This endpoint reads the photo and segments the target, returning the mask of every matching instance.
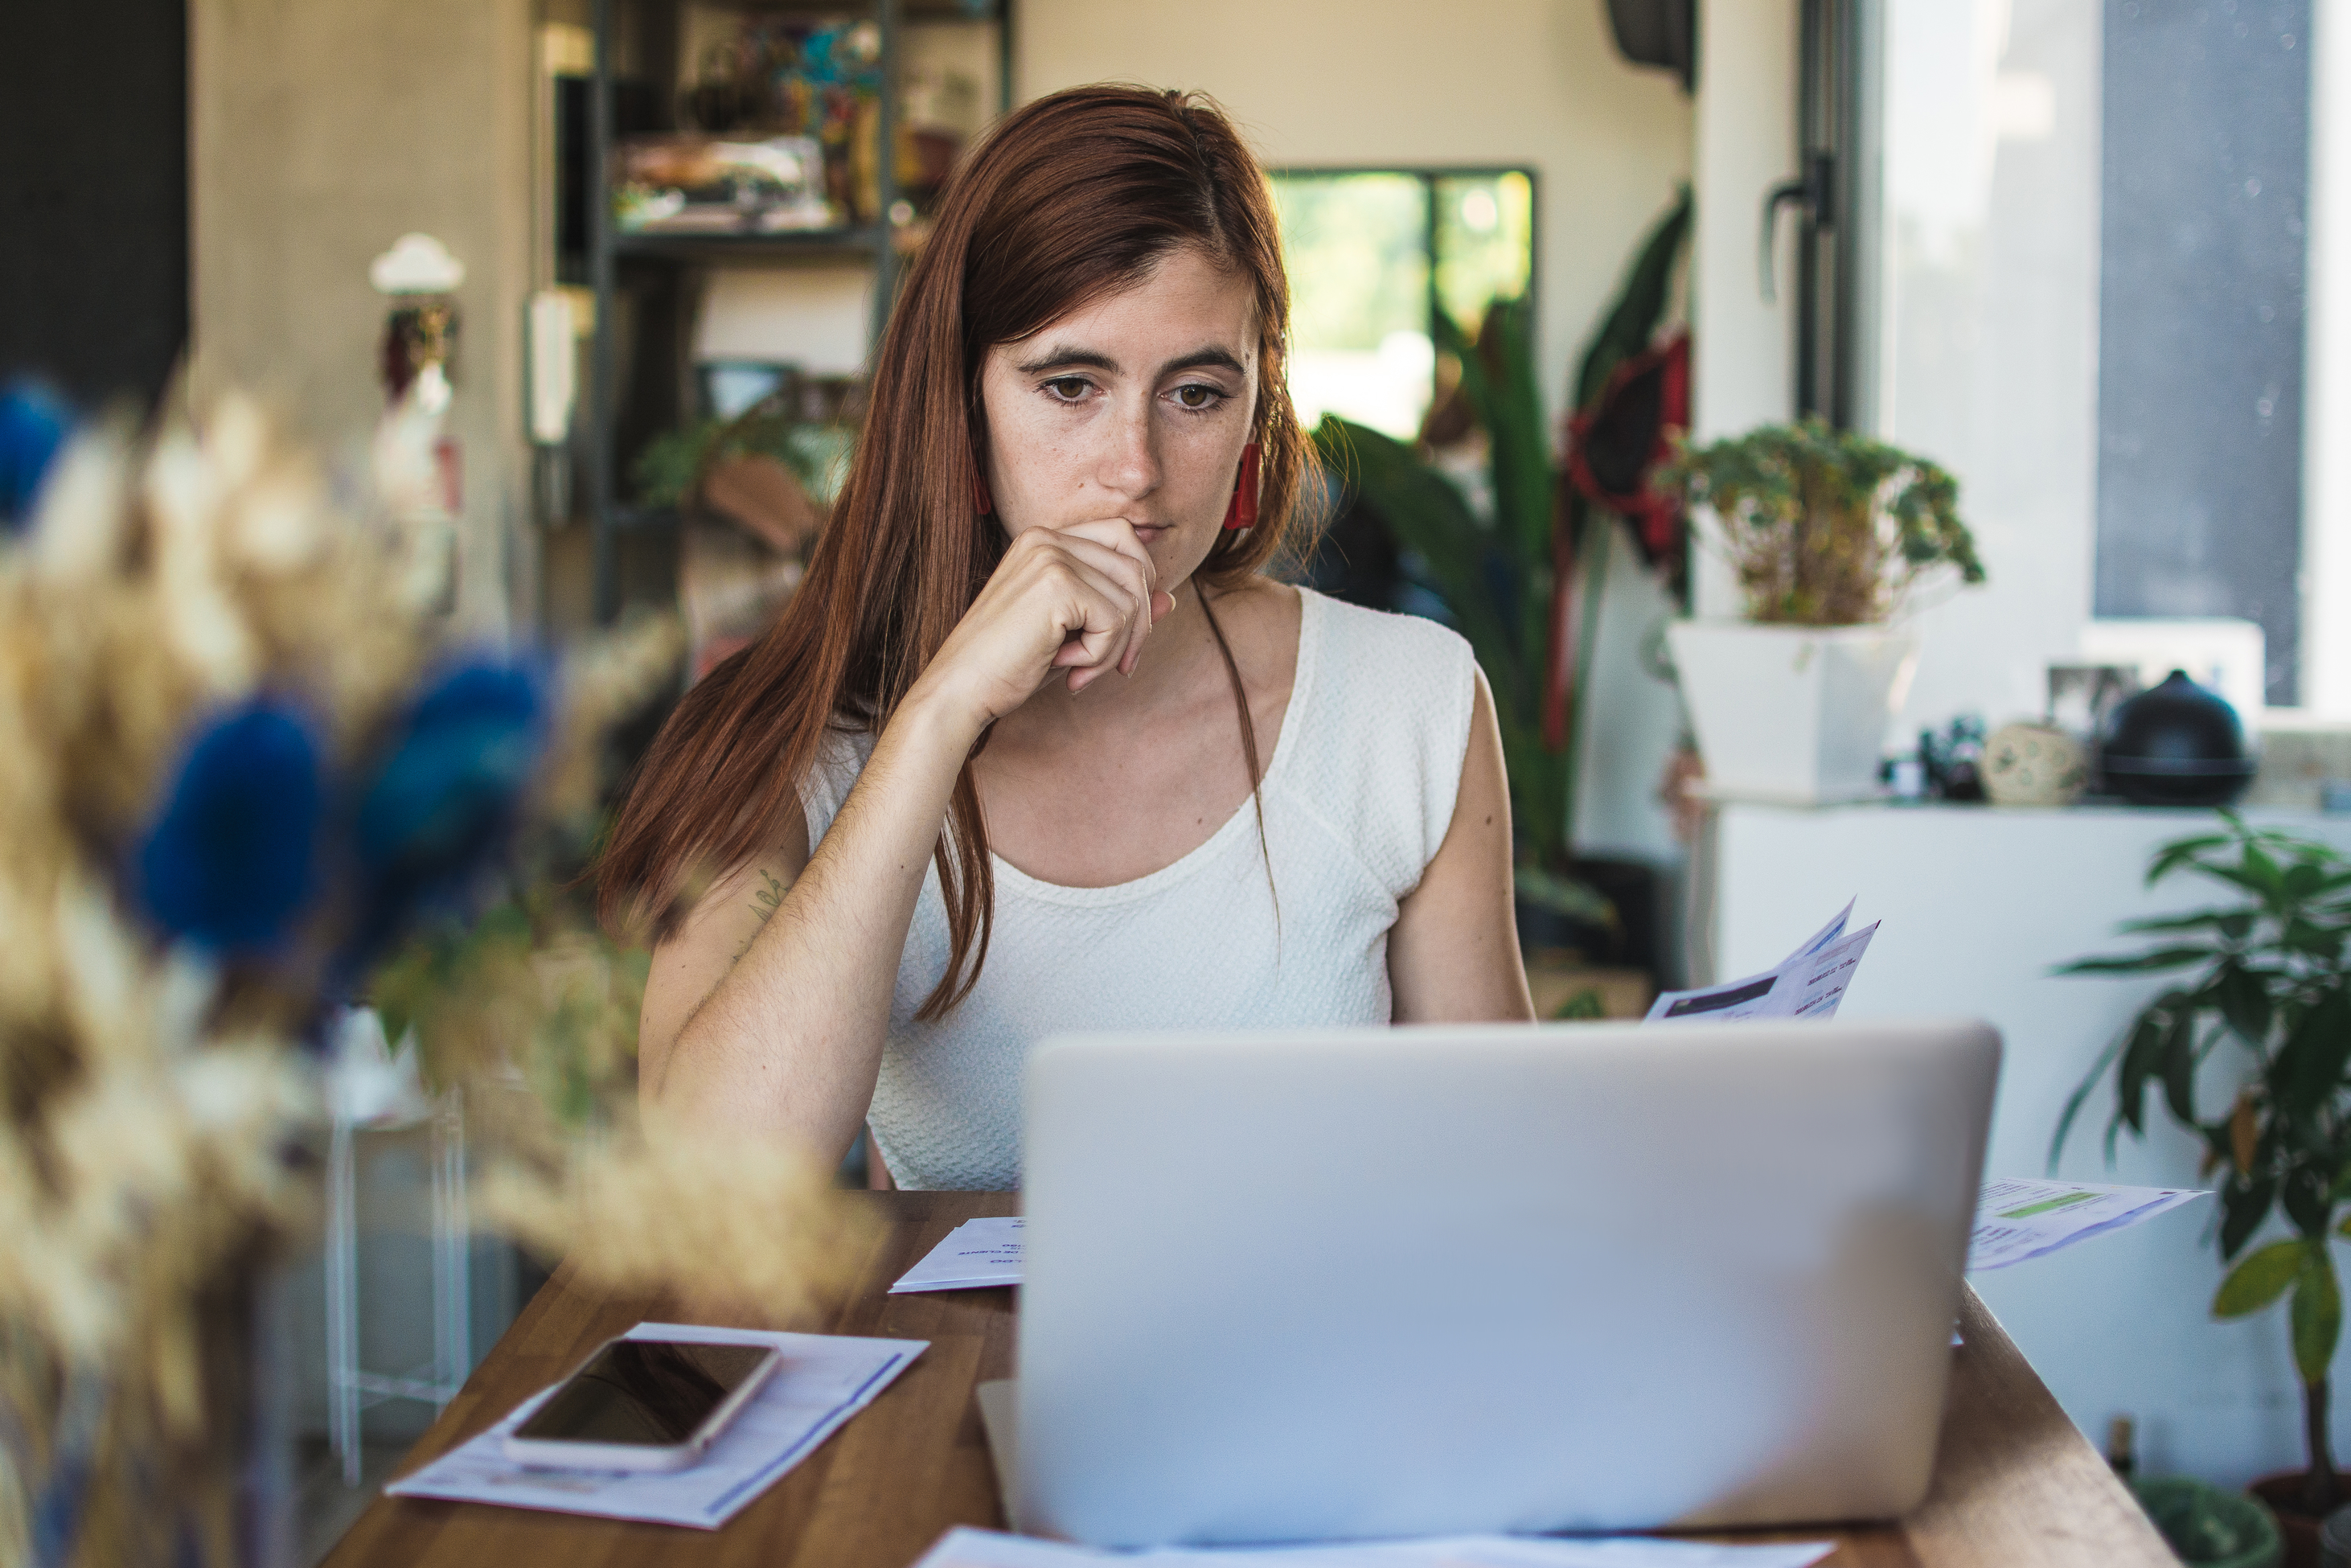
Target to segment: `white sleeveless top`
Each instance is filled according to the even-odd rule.
[[[1473,656],[1465,640],[1434,622],[1351,606],[1303,590],[1296,679],[1261,789],[1271,888],[1250,801],[1192,852],[1148,876],[1108,887],[1071,888],[1040,882],[996,857],[993,935],[977,984],[962,1003],[939,1020],[913,1018],[946,972],[950,931],[935,864],[919,896],[898,974],[886,1043],[867,1123],[874,1144],[902,1188],[1003,1189],[1019,1185],[1021,1076],[1026,1052],[1040,1039],[1066,1030],[1206,1030],[1384,1024],[1393,1017],[1385,946],[1402,899],[1416,887],[1449,827],[1464,763],[1474,698]],[[872,736],[834,736],[803,792],[810,846],[820,841],[871,752]]]

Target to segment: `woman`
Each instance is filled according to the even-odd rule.
[[[770,632],[694,687],[648,753],[600,869],[607,915],[651,915],[656,943],[640,1029],[642,1094],[692,1118],[778,1131],[837,1159],[867,1122],[876,1155],[902,1186],[1016,1186],[1020,1062],[1037,1039],[1062,1029],[1251,1028],[1531,1018],[1510,911],[1509,808],[1493,704],[1463,641],[1433,623],[1340,605],[1259,575],[1290,537],[1309,455],[1283,380],[1288,292],[1265,179],[1223,116],[1196,98],[1093,87],[1044,98],[1011,114],[956,173],[875,356],[870,411],[850,476],[801,588]]]

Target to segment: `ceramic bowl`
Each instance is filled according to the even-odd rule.
[[[1995,804],[2011,806],[2060,806],[2071,803],[2085,790],[2089,774],[2086,747],[2063,729],[2037,723],[2015,723],[1995,731],[1986,741],[1980,771],[1985,792]]]

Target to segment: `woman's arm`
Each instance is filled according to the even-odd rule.
[[[982,730],[1064,669],[1074,690],[1114,668],[1131,669],[1151,624],[1173,601],[1154,589],[1150,560],[1126,523],[1025,530],[887,725],[837,818],[810,853],[804,821],[778,824],[777,847],[764,858],[732,869],[699,900],[677,932],[655,949],[640,1022],[640,1097],[701,1124],[781,1134],[835,1161],[852,1142],[872,1098],[904,943],[958,774]]]
[[[1510,817],[1504,759],[1492,699],[1481,670],[1477,674],[1472,722],[1456,806],[1446,837],[1417,887],[1404,899],[1387,946],[1395,1022],[1532,1021],[1533,1010],[1517,939],[1513,904]]]

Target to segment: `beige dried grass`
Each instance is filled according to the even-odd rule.
[[[879,1238],[878,1228],[867,1210],[846,1202],[822,1163],[782,1143],[654,1122],[574,1148],[552,1171],[513,1158],[494,1166],[479,1185],[477,1200],[495,1224],[549,1257],[560,1257],[580,1276],[625,1291],[668,1291],[690,1300],[740,1308],[770,1322],[806,1321],[848,1288]]]
[[[335,515],[311,465],[279,441],[258,404],[231,396],[172,411],[152,438],[112,425],[80,436],[62,456],[31,529],[0,554],[0,1409],[22,1422],[26,1460],[45,1467],[61,1421],[94,1465],[78,1562],[161,1561],[189,1522],[213,1556],[228,1554],[243,1332],[256,1273],[314,1222],[324,1116],[318,1066],[292,1036],[348,907],[330,892],[277,959],[225,966],[162,946],[115,900],[113,877],[210,709],[266,689],[315,713],[339,768],[381,742],[435,652],[435,633],[387,532]],[[749,1301],[785,1316],[810,1311],[852,1275],[871,1238],[814,1164],[778,1148],[644,1134],[634,1120],[633,1052],[644,959],[560,924],[482,950],[434,990],[424,1027],[435,1076],[465,1086],[485,1176],[475,1211],[613,1283]],[[651,623],[569,662],[550,752],[528,809],[536,820],[588,818],[596,801],[602,734],[673,674],[681,644],[675,625]],[[0,1443],[0,1563],[27,1550],[29,1488]]]

